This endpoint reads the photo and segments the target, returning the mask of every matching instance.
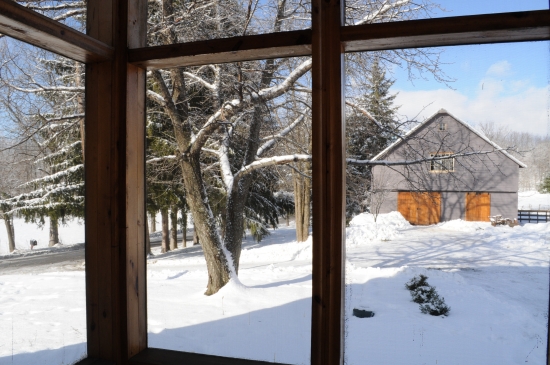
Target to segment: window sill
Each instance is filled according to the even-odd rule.
[[[91,358],[86,358],[74,364],[75,365],[115,365],[115,363],[107,360]]]
[[[169,350],[153,348],[149,348],[144,350],[129,360],[129,365],[179,365],[183,364],[196,365],[277,365],[283,365],[277,363],[242,359],[191,353]],[[77,364],[80,365],[90,365],[88,364]]]

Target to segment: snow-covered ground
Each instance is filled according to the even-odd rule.
[[[347,231],[346,294],[346,364],[355,364],[545,364],[548,308],[550,224],[528,224],[517,227],[491,227],[488,223],[453,221],[425,227],[411,227],[398,213],[379,216],[377,223],[367,214],[355,217]],[[148,260],[148,308],[149,346],[178,350],[296,364],[309,364],[311,313],[311,242],[299,243],[294,241],[294,228],[282,226],[258,245],[247,238],[241,257],[240,282],[232,282],[215,295],[208,297],[203,295],[207,279],[206,268],[200,247],[190,247],[163,254],[157,253]],[[2,275],[0,268],[0,364],[70,364],[85,354],[84,276],[82,271],[20,275]],[[434,317],[421,313],[403,285],[416,274],[424,274],[451,308],[449,317]],[[352,308],[367,309],[375,312],[375,317],[362,319],[351,316]]]
[[[30,249],[30,240],[36,240],[37,244],[33,251],[47,248],[49,241],[49,220],[41,227],[34,223],[27,223],[21,218],[14,219],[15,243],[15,248],[19,253],[23,253]],[[84,225],[82,220],[74,219],[63,224],[59,223],[59,237],[61,245],[72,245],[84,242]],[[9,253],[7,232],[5,226],[4,221],[0,219],[0,255],[4,255]]]

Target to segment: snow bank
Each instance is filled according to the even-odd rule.
[[[401,235],[400,230],[402,229],[411,227],[410,223],[398,212],[392,212],[387,214],[379,214],[376,221],[374,219],[374,215],[367,213],[363,213],[355,217],[350,221],[349,226],[346,230],[346,243],[349,245],[357,245],[371,241],[379,240],[380,241],[387,241],[392,240]]]
[[[476,222],[466,221],[459,219],[444,222],[437,224],[437,227],[442,229],[461,232],[472,232],[484,230],[488,229],[493,228],[490,222]],[[498,227],[501,228],[509,228],[508,226]]]

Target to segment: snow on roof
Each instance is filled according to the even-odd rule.
[[[489,139],[484,134],[465,122],[450,113],[445,109],[442,108],[437,112],[428,118],[423,122],[417,125],[409,131],[402,137],[405,139],[411,135],[420,128],[430,122],[434,119],[436,115],[441,114],[447,114],[458,122],[465,126],[465,127],[488,143],[501,152],[506,156],[523,168],[528,166],[513,156],[508,152]],[[378,160],[388,153],[391,150],[398,145],[403,142],[403,139],[399,139],[393,143],[377,155],[371,160],[375,161]]]

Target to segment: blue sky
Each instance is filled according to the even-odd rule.
[[[459,118],[473,125],[484,122],[492,122],[505,126],[511,130],[527,132],[540,135],[550,134],[550,92],[548,87],[550,79],[550,42],[530,42],[528,43],[443,47],[442,62],[450,62],[442,67],[447,75],[456,80],[448,85],[434,81],[430,75],[427,80],[408,80],[407,75],[402,69],[396,68],[392,76],[396,80],[391,92],[397,93],[396,104],[401,106],[399,112],[410,119],[420,113],[418,120],[423,120],[443,107]]]
[[[543,10],[549,8],[549,0],[434,0],[434,2],[439,4],[446,9],[446,12],[440,12],[435,16],[455,16],[489,13],[509,12],[535,10]]]
[[[521,43],[513,43],[482,45],[443,47],[438,49],[443,51],[441,61],[445,64],[441,67],[449,77],[456,80],[448,84],[451,88],[456,89],[469,96],[473,96],[480,88],[479,81],[488,75],[498,76],[502,79],[519,79],[524,80],[537,87],[545,87],[548,83],[550,63],[549,52],[550,46],[548,42],[525,42]],[[426,76],[426,80],[418,79],[412,81],[408,80],[406,71],[395,67],[393,76],[396,80],[394,87],[405,91],[439,89],[445,85],[434,81],[432,77]],[[497,63],[502,67],[496,67]]]
[[[536,134],[545,135],[550,133],[550,95],[548,87],[550,79],[550,42],[527,42],[502,44],[444,47],[442,55],[443,70],[451,78],[456,79],[449,86],[435,81],[429,75],[427,80],[417,79],[411,82],[404,70],[395,67],[392,77],[396,80],[392,92],[399,92],[396,103],[401,106],[400,112],[410,119],[420,113],[419,120],[429,116],[441,108],[445,108],[458,117],[472,124],[490,121],[504,125],[512,130],[525,131]],[[451,11],[437,14],[437,16],[452,16],[485,13],[548,9],[549,0],[486,1],[480,0],[439,0],[442,6]]]

